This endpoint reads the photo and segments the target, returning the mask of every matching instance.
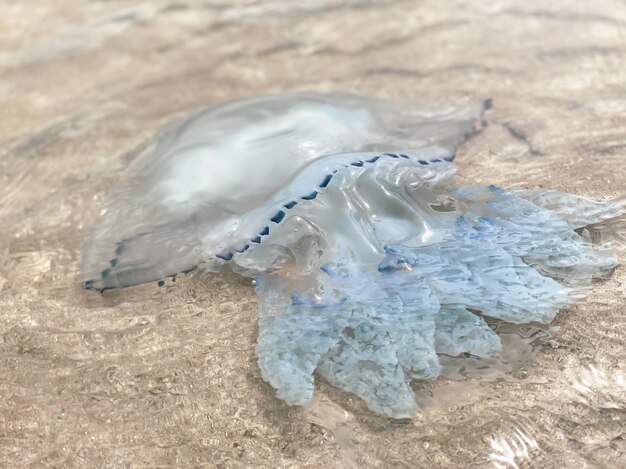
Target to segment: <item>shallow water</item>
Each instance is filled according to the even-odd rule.
[[[615,198],[626,188],[626,6],[619,2],[496,2],[484,7],[476,2],[307,2],[306,6],[289,2],[107,2],[73,0],[53,3],[28,1],[2,5],[0,44],[1,153],[0,173],[0,467],[277,467],[623,467],[626,463],[626,379],[623,310],[626,280],[623,264],[607,282],[595,283],[589,298],[561,312],[551,327],[497,325],[505,347],[503,361],[450,361],[448,378],[413,385],[423,412],[412,420],[393,421],[369,412],[362,401],[319,380],[313,403],[306,408],[286,407],[260,377],[254,352],[257,310],[252,284],[235,276],[193,275],[159,289],[153,284],[98,295],[80,290],[78,271],[81,240],[135,160],[162,126],[218,101],[240,96],[299,89],[335,90],[436,104],[493,98],[486,131],[463,146],[457,160],[464,183],[495,183],[504,187],[547,187],[603,199]],[[593,229],[594,240],[613,239],[625,264],[626,225],[620,220]]]

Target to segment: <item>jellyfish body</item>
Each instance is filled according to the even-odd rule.
[[[572,301],[592,278],[607,275],[617,264],[608,246],[597,250],[576,229],[619,215],[621,207],[550,190],[507,192],[494,186],[454,187],[454,148],[480,127],[484,104],[436,111],[343,94],[294,93],[236,101],[211,108],[172,131],[152,153],[135,180],[102,217],[83,253],[84,287],[101,290],[132,285],[201,268],[216,271],[226,268],[256,279],[260,313],[257,352],[262,376],[288,404],[304,404],[313,396],[313,374],[316,370],[332,384],[361,396],[371,409],[397,418],[410,417],[417,410],[410,380],[436,378],[441,371],[438,354],[489,356],[500,350],[499,338],[476,312],[511,322],[550,322],[558,310]]]

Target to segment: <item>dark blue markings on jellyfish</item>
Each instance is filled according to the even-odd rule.
[[[410,380],[435,378],[442,372],[438,356],[467,354],[484,357],[498,353],[501,341],[480,316],[485,315],[514,323],[551,322],[558,310],[570,303],[593,278],[607,275],[617,264],[608,245],[595,250],[581,228],[621,214],[621,206],[549,190],[506,191],[494,186],[454,186],[454,149],[480,127],[485,104],[436,110],[342,94],[295,93],[238,100],[208,109],[168,134],[149,156],[136,177],[99,220],[83,251],[84,288],[102,291],[171,277],[200,268],[216,272],[227,268],[257,280],[259,311],[258,363],[263,377],[287,404],[304,404],[312,398],[315,370],[333,385],[360,396],[372,410],[397,418],[411,417],[417,408]]]

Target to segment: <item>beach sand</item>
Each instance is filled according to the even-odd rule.
[[[480,372],[480,363],[458,373],[469,377],[414,384],[423,411],[412,420],[394,421],[368,411],[362,401],[319,380],[313,402],[306,407],[287,407],[261,379],[254,350],[257,331],[255,294],[251,281],[231,275],[195,274],[159,289],[155,283],[101,295],[80,289],[80,247],[85,234],[106,205],[108,194],[127,180],[130,165],[164,127],[216,102],[236,97],[289,90],[338,90],[427,104],[454,104],[491,98],[494,106],[486,115],[487,129],[462,147],[457,157],[461,182],[495,183],[503,187],[546,187],[609,200],[626,191],[626,3],[615,0],[579,1],[326,1],[291,2],[164,0],[149,1],[22,0],[0,3],[0,435],[0,467],[103,467],[126,468],[169,467],[409,467],[626,467],[626,372],[625,329],[626,270],[622,264],[608,281],[595,282],[588,298],[561,312],[549,331],[536,325],[509,328],[503,362]],[[596,240],[613,239],[624,264],[626,232],[623,220],[593,231]]]

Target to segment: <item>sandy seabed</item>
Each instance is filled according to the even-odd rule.
[[[322,467],[461,467],[626,467],[626,268],[618,267],[610,280],[595,283],[589,298],[561,312],[549,331],[533,325],[502,331],[506,348],[501,362],[481,371],[479,363],[456,371],[454,378],[413,384],[424,410],[411,421],[393,421],[368,411],[362,401],[319,380],[315,400],[306,408],[285,406],[259,376],[254,350],[257,331],[255,294],[248,279],[199,273],[160,288],[153,284],[99,295],[81,290],[78,268],[82,238],[106,204],[108,194],[128,177],[128,168],[163,126],[223,99],[286,90],[345,90],[386,98],[434,104],[494,99],[486,130],[462,147],[457,160],[463,182],[495,183],[503,187],[547,187],[603,199],[615,198],[626,190],[626,3],[618,1],[334,1],[145,1],[26,0],[0,3],[0,381],[0,467]],[[626,225],[623,220],[593,230],[596,240],[614,239],[623,264],[626,260]]]

